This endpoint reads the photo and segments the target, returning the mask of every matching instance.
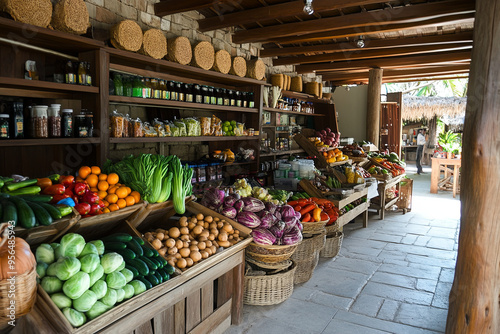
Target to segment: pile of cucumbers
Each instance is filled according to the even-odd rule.
[[[116,233],[109,236],[102,238],[105,248],[105,252],[115,252],[121,255],[126,263],[125,267],[134,273],[134,279],[139,280],[145,284],[147,289],[149,289],[170,279],[171,275],[176,271],[156,250],[145,245],[145,241],[136,236],[132,236],[126,233]]]

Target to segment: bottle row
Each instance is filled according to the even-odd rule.
[[[123,75],[118,73],[113,73],[110,77],[110,86],[109,84],[110,95],[145,98],[159,99],[175,101],[198,103],[209,104],[223,106],[231,106],[249,108],[255,108],[254,93],[196,84],[192,84],[153,78]]]
[[[64,62],[57,62],[51,66],[47,67],[47,76],[45,79],[58,83],[75,84],[88,86],[92,86],[92,77],[91,66],[89,62],[79,61],[81,62],[68,60]],[[39,73],[36,62],[32,60],[28,60],[25,64],[25,79],[32,80],[40,80]]]

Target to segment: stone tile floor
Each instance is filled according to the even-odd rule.
[[[282,304],[270,306],[244,306],[242,324],[227,329],[226,334],[253,333],[277,334],[334,333],[373,334],[377,333],[418,334],[441,333],[445,331],[449,292],[453,281],[458,239],[460,212],[460,201],[458,197],[454,199],[449,191],[430,195],[430,168],[424,168],[424,175],[415,175],[416,166],[407,166],[408,176],[414,179],[412,211],[404,215],[400,212],[387,212],[385,220],[379,220],[378,215],[371,215],[367,229],[363,229],[359,219],[344,227],[345,234],[340,254],[334,259],[321,259],[311,279],[306,283],[295,285],[293,295]]]

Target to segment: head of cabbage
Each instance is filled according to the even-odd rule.
[[[108,288],[107,289],[107,284],[105,281],[99,280],[91,287],[91,289],[95,294],[98,300],[102,298],[106,295]]]
[[[74,309],[70,308],[66,308],[62,310],[64,315],[73,327],[79,327],[83,325],[86,321],[86,316],[82,313]]]
[[[94,271],[100,263],[100,259],[98,255],[96,254],[88,254],[80,258],[81,266],[81,270],[85,272],[90,273]]]
[[[42,288],[49,294],[52,294],[61,291],[61,290],[63,286],[62,281],[55,277],[50,276],[46,276],[42,279],[41,284]]]
[[[36,250],[36,259],[38,263],[45,263],[49,265],[53,263],[55,259],[54,249],[48,244],[41,244]]]
[[[97,300],[97,297],[95,293],[91,290],[87,290],[78,298],[74,300],[73,301],[73,305],[74,309],[80,312],[86,312],[90,310]]]
[[[80,271],[81,267],[81,263],[80,262],[77,258],[73,257],[61,257],[57,262],[55,268],[56,272],[56,276],[61,280],[63,281],[67,280]]]
[[[111,253],[104,254],[101,259],[101,264],[104,269],[104,273],[107,274],[111,273],[115,271],[122,265],[123,261],[123,257],[119,254],[115,252],[109,252]]]
[[[90,278],[88,274],[84,272],[80,271],[74,275],[68,280],[64,283],[63,287],[63,291],[65,295],[74,300],[80,297],[86,291],[90,288]]]
[[[75,233],[69,233],[62,237],[59,248],[61,256],[75,257],[79,257],[85,246],[85,242],[84,238],[80,235]]]
[[[90,286],[92,286],[99,280],[104,276],[104,270],[102,266],[103,265],[98,264],[95,270],[90,273],[89,272],[90,280]]]
[[[79,256],[80,258],[86,255],[90,254],[94,254],[99,255],[98,251],[95,245],[89,242],[90,243],[86,243],[82,251]]]
[[[105,248],[104,244],[102,240],[96,240],[88,242],[92,244],[96,247],[98,254],[99,255],[103,255],[105,250]]]
[[[50,296],[52,300],[59,309],[62,309],[67,308],[72,306],[72,300],[68,297],[62,293],[55,293]]]

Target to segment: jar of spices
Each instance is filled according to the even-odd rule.
[[[47,112],[48,106],[33,106],[32,109],[33,114],[32,121],[32,127],[34,130],[33,134],[34,138],[48,138],[48,116]]]
[[[222,106],[224,102],[223,93],[223,89],[217,88],[215,88],[215,93],[217,105]]]
[[[183,88],[184,90],[185,98],[185,102],[190,102],[190,103],[194,102],[194,98],[192,86],[194,85],[186,83],[185,83]]]
[[[51,104],[51,105],[48,109],[48,125],[49,137],[54,138],[62,137],[61,136],[61,122],[60,109],[61,105],[59,104]]]
[[[9,130],[9,123],[10,115],[8,114],[0,114],[0,139],[7,139],[11,138],[9,136],[10,131]]]
[[[74,133],[76,138],[85,138],[89,137],[89,129],[86,122],[86,118],[85,115],[76,115],[75,118],[75,133]]]
[[[203,97],[203,103],[206,104],[210,104],[210,98],[208,86],[203,85],[202,87],[201,85],[201,93]]]
[[[230,106],[230,102],[229,91],[227,89],[223,89],[222,96],[223,94],[223,105],[226,106]]]
[[[194,101],[197,103],[203,103],[203,96],[201,92],[201,88],[199,84],[195,84],[193,85],[193,89]]]
[[[71,109],[63,109],[61,113],[62,114],[61,121],[61,131],[62,137],[72,137],[73,129],[73,123],[72,116],[73,110]]]

